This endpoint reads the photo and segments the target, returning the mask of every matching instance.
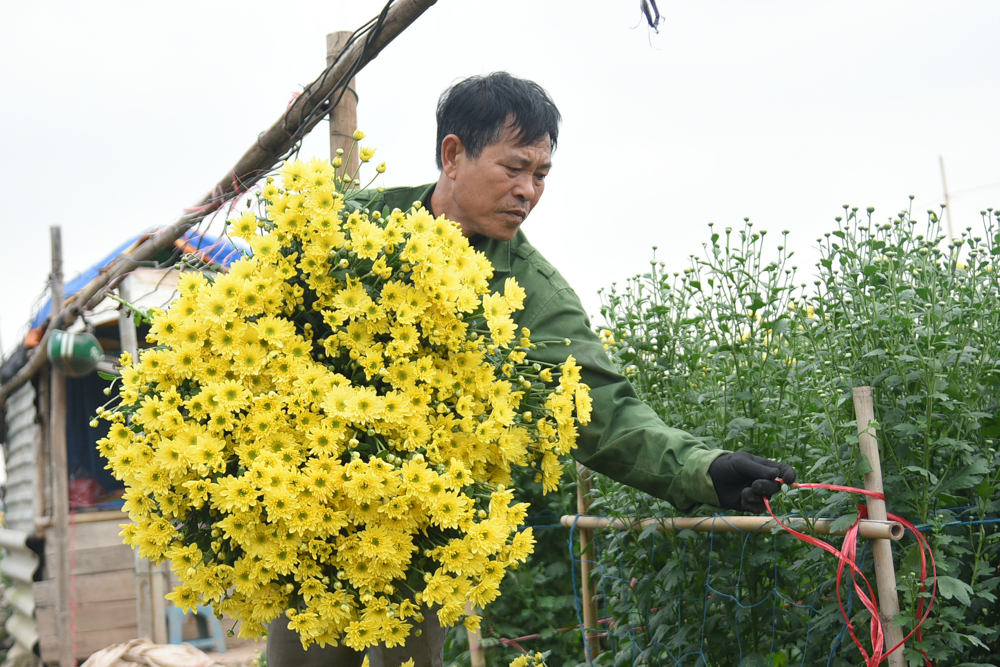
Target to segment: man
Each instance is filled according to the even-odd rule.
[[[530,245],[520,227],[541,198],[558,136],[559,112],[546,92],[538,85],[501,72],[460,81],[441,96],[437,111],[437,164],[441,172],[437,183],[419,187],[388,189],[369,204],[369,209],[409,209],[416,201],[458,223],[471,244],[489,258],[495,270],[490,286],[499,290],[506,278],[514,276],[526,293],[523,310],[513,315],[518,326],[530,328],[533,340],[570,340],[569,346],[555,345],[531,353],[536,361],[560,363],[571,353],[582,367],[582,379],[590,386],[593,408],[591,423],[580,429],[574,457],[589,468],[668,501],[682,510],[701,503],[737,510],[763,512],[763,498],[781,490],[779,479],[792,484],[796,475],[791,466],[741,452],[734,453],[712,449],[685,432],[667,427],[637,396],[629,382],[613,367],[577,296],[556,269]],[[336,665],[346,667],[359,666],[364,655],[344,647],[302,650],[297,637],[280,617],[272,626],[268,644],[268,667]],[[395,667],[411,656],[418,667],[442,667],[444,632],[430,612],[419,637],[410,635],[404,648],[373,647],[370,651],[372,667]]]

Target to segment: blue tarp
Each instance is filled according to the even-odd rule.
[[[196,252],[207,262],[227,268],[241,256],[241,251],[229,238],[209,235],[194,231],[188,231],[182,238],[186,245],[184,252]],[[67,283],[65,287],[65,295],[67,299],[76,294],[94,279],[118,257],[138,244],[139,241],[151,235],[155,230],[136,236],[121,244],[102,260]],[[51,297],[44,302],[32,321],[29,328],[34,329],[44,324],[51,313]]]

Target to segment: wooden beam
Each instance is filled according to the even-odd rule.
[[[120,257],[81,290],[60,315],[50,317],[45,333],[28,362],[12,379],[0,387],[0,408],[7,397],[40,370],[46,359],[46,345],[52,329],[68,326],[83,312],[96,306],[117,280],[135,268],[140,262],[152,259],[158,252],[172,245],[174,241],[274,168],[285,154],[329,112],[329,98],[343,78],[367,65],[396,37],[437,1],[435,0],[399,0],[386,12],[378,32],[367,32],[354,42],[336,64],[311,83],[272,126],[261,135],[215,187],[175,222],[160,229],[127,256]]]
[[[68,475],[66,429],[66,382],[64,373],[51,364],[49,430],[50,434],[53,495],[53,524],[56,546],[56,558],[55,575],[56,585],[55,626],[59,641],[58,658],[60,667],[74,667],[73,636],[71,621],[70,580]],[[53,225],[50,229],[52,258],[51,295],[53,314],[52,319],[57,321],[64,298],[61,235],[60,227]]]

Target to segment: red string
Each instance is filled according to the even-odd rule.
[[[782,522],[771,509],[769,499],[765,496],[764,503],[768,512],[778,525],[807,544],[823,549],[838,558],[836,583],[838,604],[852,639],[863,657],[866,667],[876,667],[915,634],[918,640],[922,640],[921,626],[929,616],[937,590],[936,567],[932,551],[926,539],[914,525],[901,517],[887,513],[887,518],[900,523],[916,537],[920,551],[921,561],[920,584],[916,611],[917,625],[897,644],[884,653],[884,632],[874,593],[870,583],[856,564],[858,533],[861,519],[868,518],[867,506],[858,506],[858,518],[845,534],[843,546],[840,550],[823,540],[801,533]],[[872,651],[870,656],[856,635],[841,598],[841,584],[845,567],[849,568],[854,589],[862,604],[871,613],[870,632]],[[852,487],[823,484],[807,483],[791,485],[798,488],[841,491],[885,500],[885,494]],[[923,608],[927,574],[927,557],[929,553],[933,582],[931,596],[925,612]],[[926,653],[922,651],[926,666],[931,665]],[[857,580],[858,576],[866,584],[863,589]]]

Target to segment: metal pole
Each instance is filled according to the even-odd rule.
[[[53,495],[53,531],[55,543],[56,615],[56,632],[58,639],[59,667],[73,667],[75,663],[73,652],[73,637],[71,620],[70,579],[68,475],[66,429],[66,383],[64,373],[51,364],[49,428],[51,455]],[[61,231],[59,226],[51,226],[50,230],[52,259],[51,290],[51,318],[57,318],[64,304],[64,289],[62,267]]]
[[[880,615],[884,632],[885,651],[889,650],[901,642],[903,638],[902,628],[893,625],[893,620],[899,613],[899,606],[890,540],[875,539],[872,544],[875,573],[878,591]],[[858,387],[853,389],[853,395],[861,453],[866,457],[872,470],[864,476],[865,490],[884,493],[878,445],[874,427],[873,391],[871,387]],[[867,497],[866,502],[869,516],[875,520],[886,521],[885,500]],[[888,656],[889,667],[906,667],[902,645],[897,651]]]

